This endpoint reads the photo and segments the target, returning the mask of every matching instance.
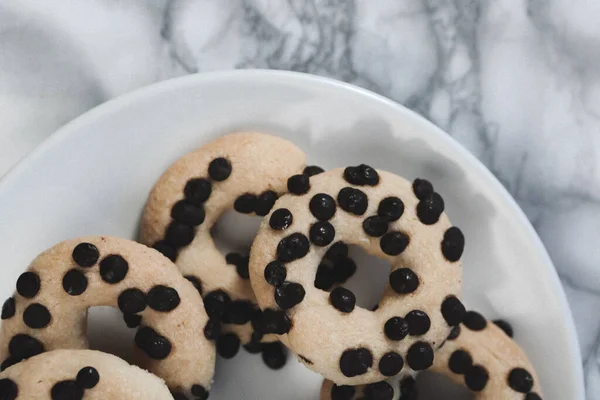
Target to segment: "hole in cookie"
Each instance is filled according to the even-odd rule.
[[[448,377],[429,371],[424,371],[417,376],[417,387],[419,400],[434,400],[443,398],[449,400],[471,400],[475,398],[473,394],[464,385],[460,385],[454,382]]]
[[[260,224],[263,218],[255,215],[242,214],[233,210],[229,210],[223,214],[212,228],[211,233],[216,247],[224,254],[231,252],[237,252],[244,255],[248,255],[253,240],[256,235]]]
[[[137,328],[133,329],[127,328],[120,311],[110,306],[90,307],[88,314],[87,325],[87,334],[90,349],[97,350],[115,355],[122,358],[131,363],[133,358],[134,336]]]

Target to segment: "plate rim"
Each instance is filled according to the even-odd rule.
[[[203,81],[229,80],[234,79],[282,81],[293,80],[300,83],[315,84],[354,93],[391,108],[404,116],[422,125],[429,134],[435,135],[472,166],[478,170],[500,196],[502,201],[512,209],[548,270],[547,272],[554,287],[563,314],[569,323],[566,329],[570,352],[575,365],[574,376],[578,383],[576,397],[585,399],[585,384],[583,367],[579,342],[571,309],[557,271],[542,241],[524,212],[513,197],[492,172],[474,155],[448,133],[428,119],[403,105],[391,99],[355,85],[331,78],[295,71],[260,69],[241,70],[212,71],[186,75],[157,82],[117,96],[90,109],[66,123],[52,133],[8,170],[0,180],[0,195],[9,191],[14,182],[44,154],[77,132],[79,128],[92,123],[96,118],[109,114],[137,101],[185,86],[202,84]]]

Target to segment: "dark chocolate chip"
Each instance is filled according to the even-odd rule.
[[[0,379],[0,400],[15,400],[17,397],[19,392],[17,384],[13,380],[6,378],[2,378],[4,379]]]
[[[363,185],[376,186],[379,182],[379,176],[376,170],[370,166],[363,164],[353,167],[349,167],[345,168],[344,173],[344,179],[348,182],[352,184],[361,186]]]
[[[487,326],[487,322],[485,318],[480,314],[474,311],[468,311],[465,315],[463,319],[463,324],[469,329],[475,331],[481,331]]]
[[[156,311],[163,312],[169,312],[176,308],[180,303],[180,298],[176,289],[162,285],[155,286],[148,292],[146,301],[149,307]]]
[[[455,326],[461,323],[466,315],[466,311],[464,306],[460,300],[453,295],[449,295],[443,302],[441,306],[441,312],[443,317],[449,326]]]
[[[333,262],[337,262],[337,261],[347,257],[349,249],[345,243],[341,242],[336,242],[328,249],[323,258],[329,260]]]
[[[406,356],[406,360],[410,368],[416,371],[424,370],[430,367],[433,363],[434,354],[431,345],[425,342],[415,342],[409,349]]]
[[[326,221],[330,219],[334,216],[337,207],[334,199],[330,195],[323,193],[318,193],[312,197],[309,203],[309,208],[311,212],[314,217],[321,221]]]
[[[408,236],[401,232],[387,232],[380,240],[380,247],[383,252],[388,255],[392,256],[396,256],[402,253],[406,248],[409,244],[410,240]]]
[[[349,278],[353,276],[357,269],[356,264],[352,259],[348,257],[343,257],[345,258],[340,259],[334,263],[333,268],[333,276],[336,283],[342,283],[346,282]]]
[[[266,265],[264,272],[264,277],[267,282],[271,285],[277,287],[284,283],[287,275],[287,271],[285,265],[279,261],[273,261]]]
[[[230,359],[234,357],[237,353],[239,349],[240,345],[240,340],[236,334],[232,333],[226,333],[221,335],[220,335],[217,341],[216,346],[217,351],[220,356],[226,359]]]
[[[524,400],[542,400],[541,396],[534,392],[529,392],[531,393],[526,394]]]
[[[177,250],[166,242],[167,241],[162,240],[157,242],[153,245],[154,249],[158,251],[173,262],[176,260],[177,256]]]
[[[314,165],[310,166],[306,166],[302,172],[310,177],[324,172],[324,169],[318,166]]]
[[[394,391],[392,387],[388,382],[382,381],[383,382],[378,382],[367,385],[364,390],[364,400],[392,400],[394,396]]]
[[[256,215],[261,216],[266,216],[270,212],[276,201],[278,197],[277,193],[273,191],[269,190],[264,192],[258,196],[255,206],[255,211]]]
[[[98,260],[99,256],[99,252],[96,246],[90,243],[84,243],[77,244],[72,253],[72,258],[79,266],[84,267],[90,267],[94,265]]]
[[[294,282],[290,282],[286,281],[275,289],[275,300],[279,307],[283,309],[288,309],[292,308],[301,302],[302,302],[305,296],[305,291],[302,285],[298,283]]]
[[[245,279],[249,279],[249,257],[247,256],[241,256],[241,258],[235,263],[236,271],[241,278]]]
[[[493,321],[495,325],[505,332],[505,334],[511,338],[512,338],[514,333],[511,324],[510,325],[507,321],[500,319],[498,319]]]
[[[209,340],[217,340],[221,333],[221,325],[220,321],[214,318],[210,318],[207,322],[204,328],[204,333],[205,337]]]
[[[463,350],[455,350],[451,355],[448,362],[449,369],[453,372],[457,374],[464,374],[473,366],[473,362],[472,358],[469,353]]]
[[[194,397],[196,397],[196,399],[194,400],[207,400],[209,396],[209,393],[202,385],[198,384],[193,384],[191,388],[191,392]]]
[[[516,391],[521,393],[525,393],[529,392],[532,388],[534,383],[532,375],[526,370],[522,368],[515,368],[510,371],[508,378],[508,383],[511,388]]]
[[[400,382],[400,400],[417,400],[418,392],[416,382],[414,378],[410,376],[403,378]]]
[[[144,292],[136,288],[130,288],[125,290],[119,295],[118,300],[118,306],[121,312],[125,314],[134,314],[138,313],[142,311],[146,308],[146,296]]]
[[[461,329],[460,325],[456,325],[451,329],[450,334],[449,334],[447,339],[450,340],[454,340],[460,335]]]
[[[246,351],[251,354],[257,354],[262,352],[264,347],[264,344],[256,341],[250,341],[250,342],[243,346]]]
[[[24,334],[17,334],[10,339],[9,346],[9,352],[15,361],[16,362],[29,358],[44,352],[44,345],[38,340],[28,335]]]
[[[329,296],[329,300],[332,306],[341,312],[345,313],[349,313],[353,311],[355,307],[356,303],[356,298],[352,291],[342,287],[337,287],[331,292]]]
[[[333,384],[331,391],[331,400],[352,400],[356,392],[355,387],[347,385],[339,385]]]
[[[81,400],[84,394],[84,390],[76,381],[72,380],[66,380],[55,383],[51,390],[51,400]]]
[[[64,291],[68,294],[72,296],[77,296],[83,294],[87,288],[88,281],[85,275],[77,269],[72,269],[67,271],[63,277],[62,284]]]
[[[277,255],[279,260],[283,262],[290,262],[297,259],[304,257],[308,253],[310,245],[308,238],[304,235],[300,233],[294,233],[282,239],[277,246]]]
[[[263,334],[268,334],[272,333],[280,335],[288,333],[292,326],[291,320],[285,311],[272,309],[265,309],[252,320],[252,325],[255,330]]]
[[[364,374],[373,366],[373,356],[370,350],[361,347],[354,349],[348,349],[343,352],[340,358],[339,363],[340,369],[343,374],[348,377],[352,377]]]
[[[294,175],[289,178],[287,182],[287,187],[289,192],[297,195],[301,195],[309,191],[310,187],[309,176],[305,174],[297,174],[299,175]]]
[[[177,221],[172,221],[166,229],[165,235],[165,239],[166,243],[175,248],[178,248],[186,246],[192,242],[195,234],[195,229],[185,224],[181,223]]]
[[[237,212],[246,214],[253,213],[256,207],[257,199],[256,195],[248,193],[244,193],[235,200],[234,204],[234,208]]]
[[[230,252],[232,253],[228,253],[225,257],[225,259],[228,265],[229,264],[236,265],[242,262],[244,257],[242,254],[235,252]]]
[[[332,242],[335,237],[335,229],[331,223],[327,222],[320,221],[313,224],[310,229],[309,234],[310,239],[312,243],[318,246],[327,246]]]
[[[197,206],[190,203],[185,200],[180,200],[172,207],[171,212],[171,218],[184,224],[190,226],[195,226],[199,225],[203,223],[205,219],[205,212],[203,206]]]
[[[452,227],[445,231],[441,245],[441,249],[444,256],[447,260],[451,262],[455,262],[459,260],[463,253],[465,242],[464,236],[459,228],[455,227]]]
[[[479,365],[474,365],[466,371],[464,376],[464,380],[467,387],[471,390],[477,392],[482,391],[485,387],[488,381],[489,377],[487,370],[483,367]]]
[[[343,210],[349,213],[360,216],[366,212],[368,205],[368,198],[366,194],[361,190],[349,187],[345,187],[340,190],[338,194],[337,199],[338,203]]]
[[[1,319],[3,320],[8,319],[14,316],[15,314],[16,309],[15,300],[13,297],[9,297],[3,304],[1,314]]]
[[[125,277],[127,275],[129,266],[127,261],[119,255],[109,255],[103,259],[100,263],[100,273],[102,280],[110,284],[115,284],[122,281]]]
[[[384,331],[386,335],[389,339],[397,341],[404,339],[408,335],[409,331],[408,323],[402,317],[393,317],[387,320],[384,326]]]
[[[28,298],[32,298],[36,296],[40,289],[40,285],[41,285],[39,276],[33,272],[23,272],[19,277],[16,284],[16,289],[19,294],[24,297]]]
[[[134,328],[138,327],[141,323],[142,319],[142,315],[132,314],[123,314],[123,319],[125,323],[128,328]]]
[[[382,218],[378,216],[371,216],[364,220],[362,225],[364,230],[367,235],[374,237],[381,237],[387,232],[388,228],[388,223]]]
[[[404,209],[404,204],[400,198],[394,197],[387,197],[380,201],[377,213],[379,217],[388,222],[392,222],[397,220],[403,215]]]
[[[389,281],[390,285],[395,292],[399,294],[406,294],[414,292],[418,288],[419,284],[419,278],[411,269],[407,268],[401,268],[392,272],[389,277]]]
[[[415,195],[419,200],[421,200],[430,195],[434,192],[433,186],[428,180],[418,178],[413,181],[412,188]]]
[[[419,219],[423,224],[430,225],[435,224],[439,219],[445,208],[443,198],[436,192],[434,192],[421,199],[417,205],[417,215]]]
[[[0,365],[0,372],[1,372],[13,365],[14,365],[21,361],[11,356],[8,357],[8,358],[3,361]]]
[[[50,323],[51,319],[51,315],[49,311],[46,307],[42,305],[37,303],[33,303],[26,307],[23,313],[23,320],[25,324],[29,327],[33,329],[40,329],[46,327]]]
[[[188,181],[185,186],[184,190],[184,194],[187,201],[197,206],[201,205],[210,197],[212,190],[212,185],[208,179],[202,178],[196,178]]]
[[[264,344],[262,355],[262,359],[265,364],[271,369],[276,370],[280,369],[286,364],[287,358],[287,352],[284,346],[279,342],[273,342]]]
[[[185,394],[181,392],[177,392],[171,391],[171,394],[174,400],[189,400],[187,396]]]
[[[231,163],[225,158],[221,157],[216,158],[210,162],[208,169],[209,176],[216,181],[224,181],[230,176],[232,169]]]
[[[385,376],[395,376],[400,372],[404,365],[404,361],[401,355],[397,353],[393,352],[388,352],[380,359],[378,367],[381,373]]]
[[[409,334],[413,336],[417,336],[422,335],[429,331],[431,324],[429,316],[424,312],[420,310],[411,310],[405,317],[405,321],[407,322],[409,329]]]
[[[272,229],[279,230],[283,230],[288,228],[292,224],[293,218],[292,214],[289,210],[284,208],[281,208],[274,211],[271,216],[269,220],[269,224]]]
[[[246,300],[233,300],[229,305],[226,310],[221,319],[225,323],[229,323],[234,324],[241,325],[245,324],[250,321],[255,310],[255,308],[251,302]]]
[[[76,381],[79,385],[85,389],[89,389],[93,388],[98,384],[100,377],[99,372],[94,368],[90,366],[82,368],[78,373],[76,377]]]
[[[157,360],[165,359],[171,353],[172,346],[169,340],[151,328],[146,326],[147,327],[141,327],[137,332],[134,340],[137,346],[147,354],[151,358]]]
[[[190,282],[191,282],[201,296],[202,296],[203,293],[202,284],[199,278],[196,277],[192,275],[187,275],[183,277]]]
[[[329,291],[334,284],[335,283],[333,267],[328,264],[329,263],[322,262],[319,266],[316,273],[314,284],[315,287],[322,290]]]
[[[219,319],[225,312],[227,308],[231,301],[230,296],[222,290],[216,290],[207,294],[204,298],[204,306],[207,313],[210,318],[214,318]]]

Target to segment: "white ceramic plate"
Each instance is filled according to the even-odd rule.
[[[191,76],[161,83],[111,101],[87,113],[61,129],[4,178],[0,185],[0,253],[2,257],[0,276],[0,296],[11,296],[16,278],[38,253],[61,240],[81,235],[106,234],[135,238],[142,208],[151,186],[165,168],[183,154],[224,133],[241,130],[258,130],[288,138],[308,152],[310,163],[329,168],[361,163],[398,173],[410,179],[421,177],[429,179],[444,197],[451,220],[464,231],[467,241],[464,263],[465,303],[491,318],[502,317],[514,324],[517,340],[525,349],[537,369],[547,399],[583,399],[583,384],[580,358],[571,316],[557,275],[542,244],[521,210],[501,185],[482,164],[437,127],[410,111],[373,93],[339,82],[302,74],[270,71],[235,71]],[[242,352],[232,360],[219,360],[212,399],[316,399],[321,378],[293,360],[281,371],[273,372],[264,367],[258,356]],[[130,335],[110,310],[102,310],[93,315],[92,328],[96,331],[102,323],[102,335],[94,335],[93,346],[105,348],[112,335]],[[119,347],[118,352],[129,347],[131,342],[125,339]]]

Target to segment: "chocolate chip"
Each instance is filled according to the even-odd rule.
[[[450,340],[454,340],[460,335],[461,329],[460,325],[456,325],[451,329],[450,334],[449,334],[447,339]]]
[[[345,243],[341,242],[336,242],[328,249],[323,258],[329,260],[333,262],[337,262],[339,260],[347,257],[349,249]]]
[[[340,190],[337,197],[337,200],[341,208],[345,211],[352,214],[360,216],[366,212],[368,205],[368,198],[366,194],[361,190],[349,187],[345,187]]]
[[[335,228],[328,222],[324,222],[320,221],[313,224],[310,229],[309,233],[310,239],[312,243],[318,246],[327,246],[332,242],[335,237]]]
[[[314,284],[316,288],[326,291],[329,291],[335,282],[333,268],[327,263],[320,263],[316,273]]]
[[[409,331],[408,323],[402,317],[393,317],[387,320],[384,326],[384,330],[385,334],[389,339],[397,341],[404,339],[408,335]]]
[[[202,178],[196,178],[188,181],[185,186],[184,190],[184,194],[187,201],[194,205],[199,206],[203,204],[210,197],[212,190],[212,185],[208,179]]]
[[[9,297],[3,304],[1,314],[1,319],[3,320],[8,319],[14,316],[15,314],[16,309],[15,300],[13,297]]]
[[[136,334],[134,340],[137,346],[147,354],[151,358],[157,360],[165,359],[171,353],[172,346],[169,340],[151,328],[146,326],[139,329]]]
[[[326,221],[330,219],[334,216],[337,207],[334,199],[330,195],[323,193],[318,193],[312,197],[309,203],[309,208],[312,214],[316,218],[321,221]]]
[[[257,197],[254,194],[246,193],[240,196],[235,200],[234,205],[234,209],[238,212],[246,214],[253,213],[255,209],[257,201]]]
[[[472,358],[469,353],[463,350],[455,350],[451,355],[448,362],[449,369],[453,372],[457,374],[464,374],[473,366],[473,362]]]
[[[455,326],[461,323],[466,315],[466,311],[464,306],[460,300],[453,295],[449,295],[443,302],[441,306],[441,312],[443,317],[449,326]]]
[[[362,225],[364,230],[367,235],[374,237],[378,237],[382,236],[387,232],[388,228],[388,223],[382,218],[378,216],[371,216],[364,220]]]
[[[465,383],[468,388],[473,391],[478,392],[483,390],[488,382],[489,376],[485,368],[478,365],[474,365],[466,371],[464,378]]]
[[[55,383],[51,390],[51,400],[81,400],[84,394],[84,390],[76,381],[72,380],[66,380]]]
[[[401,232],[387,232],[380,240],[380,247],[383,252],[388,255],[392,256],[396,256],[402,253],[406,248],[409,244],[410,240],[408,236]]]
[[[201,385],[197,384],[195,384],[191,386],[191,394],[197,398],[194,400],[207,400],[209,396],[209,392]]]
[[[220,157],[211,161],[209,165],[208,170],[209,175],[213,180],[218,181],[224,181],[230,176],[232,169],[231,163],[225,158]]]
[[[455,262],[459,260],[463,253],[465,242],[464,236],[459,228],[455,227],[452,227],[445,231],[441,246],[442,252],[444,256],[447,260],[451,262]]]
[[[250,301],[244,300],[233,300],[229,305],[223,315],[221,320],[225,323],[229,323],[234,324],[241,325],[245,324],[250,321],[255,309],[253,305]]]
[[[534,392],[531,392],[527,394],[526,395],[524,399],[525,400],[542,400],[541,396]]]
[[[352,377],[364,374],[373,366],[373,357],[371,351],[362,347],[360,348],[352,349],[348,349],[343,352],[340,358],[339,363],[340,369],[343,374],[348,377]]]
[[[485,318],[480,314],[474,311],[468,311],[465,315],[463,319],[463,324],[468,328],[473,331],[481,331],[487,326],[487,322]]]
[[[413,181],[412,188],[415,195],[419,200],[421,200],[430,195],[434,192],[433,186],[428,180],[418,178]]]
[[[190,226],[195,226],[199,225],[203,223],[205,219],[205,212],[203,206],[197,206],[190,203],[185,200],[180,200],[172,207],[171,212],[171,218],[184,224]]]
[[[262,359],[265,364],[271,369],[276,370],[280,369],[286,364],[287,358],[287,352],[284,347],[280,342],[273,342],[264,344],[262,355]]]
[[[90,243],[83,242],[77,245],[74,249],[72,253],[72,258],[79,266],[84,267],[90,267],[94,265],[98,260],[99,256],[99,252],[96,246]]]
[[[205,310],[210,318],[214,318],[219,319],[225,312],[227,308],[231,301],[230,296],[222,290],[216,290],[207,294],[204,298],[204,304]]]
[[[424,370],[430,367],[433,363],[434,354],[431,345],[425,342],[415,342],[409,349],[406,356],[406,360],[410,368],[416,371]]]
[[[9,356],[8,358],[3,361],[0,365],[0,372],[21,361],[13,357]]]
[[[411,269],[407,268],[401,268],[392,272],[389,277],[389,281],[390,285],[395,292],[399,294],[406,294],[414,292],[418,288],[419,284],[419,278]]]
[[[239,253],[230,253],[226,255],[226,263],[235,265],[237,273],[241,278],[245,279],[249,279],[249,257],[240,255]]]
[[[178,248],[186,246],[192,242],[194,238],[195,232],[194,228],[184,224],[177,221],[172,221],[166,229],[165,235],[165,239],[166,243],[175,248]]]
[[[415,379],[413,377],[409,376],[402,379],[400,383],[400,400],[417,400],[418,394],[416,383]]]
[[[505,334],[511,338],[512,338],[514,333],[513,330],[512,326],[506,321],[501,319],[498,319],[493,321],[494,324],[504,331]]]
[[[196,277],[192,275],[187,275],[183,277],[190,282],[191,282],[201,296],[202,296],[203,293],[202,284],[199,278]]]
[[[221,333],[221,325],[220,321],[214,318],[210,318],[207,322],[204,328],[204,334],[207,339],[212,341],[217,340]]]
[[[275,300],[279,307],[283,309],[288,309],[292,308],[298,304],[303,301],[305,295],[305,291],[302,285],[298,283],[294,282],[288,282],[286,281],[275,289]]]
[[[282,230],[286,229],[291,225],[293,221],[293,217],[291,213],[288,209],[282,208],[274,211],[271,216],[269,220],[269,224],[272,229],[277,230]]]
[[[329,298],[331,305],[339,311],[344,313],[348,313],[352,312],[355,307],[356,303],[356,298],[352,291],[342,287],[337,287],[330,293]]]
[[[15,363],[20,361],[34,356],[44,352],[44,345],[38,340],[28,335],[24,334],[17,334],[10,339],[9,346],[9,352],[15,361]]]
[[[2,378],[4,379],[0,379],[0,393],[2,400],[15,400],[17,397],[19,392],[18,387],[12,380],[7,378]]]
[[[346,282],[349,278],[353,276],[357,269],[356,264],[352,259],[348,257],[343,258],[338,260],[334,263],[333,268],[333,276],[336,283],[342,283]]]
[[[257,341],[251,340],[250,342],[243,346],[246,351],[251,354],[257,354],[262,352],[264,347],[264,344]]]
[[[297,174],[299,175],[294,175],[289,178],[287,182],[287,187],[289,192],[293,194],[300,195],[305,193],[309,191],[310,187],[309,176],[305,174]]]
[[[40,289],[40,278],[36,273],[32,272],[23,272],[19,277],[16,284],[16,289],[19,294],[24,297],[28,298],[32,298],[36,296]]]
[[[169,312],[176,308],[180,303],[180,298],[176,289],[162,285],[156,285],[148,292],[147,299],[147,303],[149,307],[156,311],[163,312]]]
[[[393,352],[388,352],[380,359],[378,367],[381,373],[385,376],[395,376],[400,372],[403,367],[404,363],[403,359],[400,354]]]
[[[300,233],[294,233],[282,239],[277,246],[277,255],[279,260],[283,262],[290,262],[297,259],[304,257],[308,253],[310,245],[308,238],[304,235]]]
[[[379,217],[388,222],[392,222],[397,220],[403,215],[404,209],[404,204],[400,198],[394,197],[387,197],[380,201],[377,213]]]
[[[264,277],[267,282],[271,285],[277,287],[284,283],[285,279],[287,275],[287,271],[285,265],[279,261],[273,261],[266,265],[264,272]]]
[[[130,314],[123,314],[123,319],[125,323],[128,328],[134,328],[138,327],[141,323],[142,319],[142,315]]]
[[[88,281],[85,275],[81,272],[75,269],[70,269],[72,270],[67,271],[63,277],[62,284],[64,291],[68,294],[72,296],[77,296],[83,294],[87,288]]]
[[[417,205],[417,215],[419,219],[423,224],[430,225],[435,224],[439,219],[445,208],[443,199],[438,193],[434,192],[429,195],[421,199]]]
[[[127,261],[119,255],[109,255],[103,259],[100,263],[100,273],[102,280],[110,284],[115,284],[122,281],[128,273],[129,266]]]
[[[382,381],[383,382],[378,382],[367,385],[364,390],[364,400],[392,400],[394,396],[394,391],[392,387],[388,382]]]
[[[354,167],[349,167],[345,168],[344,173],[344,179],[348,182],[352,184],[361,186],[365,185],[374,186],[379,183],[379,176],[377,172],[374,168],[364,164],[359,165]]]
[[[431,324],[430,319],[426,313],[420,310],[411,310],[405,317],[405,321],[407,322],[409,329],[409,334],[413,336],[417,336],[422,335],[428,332],[430,328]]]
[[[78,372],[76,377],[76,381],[79,385],[85,389],[89,389],[93,388],[98,384],[100,377],[98,371],[94,368],[89,366],[83,368]]]
[[[277,193],[271,190],[268,190],[259,195],[256,201],[255,207],[255,211],[256,215],[261,216],[266,216],[270,211],[274,205],[278,197]]]
[[[265,309],[252,320],[252,327],[258,332],[265,334],[273,333],[275,334],[282,335],[288,333],[292,326],[291,320],[284,310]]]
[[[136,288],[125,289],[119,296],[118,299],[118,306],[121,312],[125,314],[134,314],[138,313],[142,311],[146,308],[146,296],[144,292]]]
[[[333,384],[331,391],[331,400],[352,400],[356,392],[355,387],[346,385],[339,385]]]
[[[25,324],[29,327],[33,329],[40,329],[46,327],[50,323],[51,319],[51,315],[49,311],[46,307],[42,305],[37,303],[33,303],[26,308],[23,313],[23,320]]]
[[[510,371],[508,378],[508,383],[511,388],[516,391],[522,393],[527,393],[532,389],[533,385],[533,378],[531,374],[526,370],[522,368],[515,368]]]
[[[162,240],[157,242],[151,247],[158,251],[170,260],[174,262],[176,260],[177,256],[177,250],[166,242],[167,241]]]
[[[183,393],[182,392],[178,392],[170,391],[172,396],[174,400],[189,400],[187,396]]]
[[[230,359],[234,357],[237,353],[239,349],[240,345],[240,341],[237,335],[233,333],[226,333],[221,335],[220,335],[217,341],[216,346],[217,351],[220,356],[226,359]]]

